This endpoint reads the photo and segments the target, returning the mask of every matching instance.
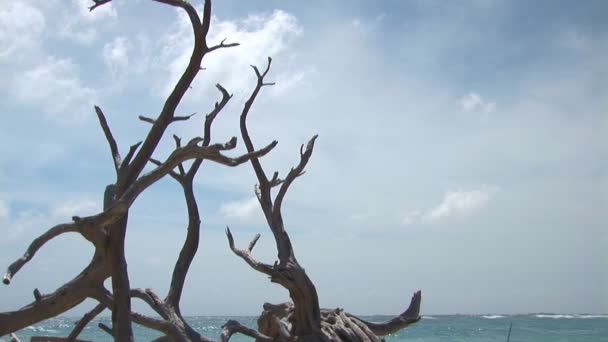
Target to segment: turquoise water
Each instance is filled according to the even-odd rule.
[[[515,342],[531,341],[536,342],[608,342],[608,315],[577,315],[533,314],[531,315],[485,315],[481,316],[473,315],[425,316],[421,321],[397,334],[385,337],[387,341],[437,342],[441,341],[460,342],[506,342],[509,326],[513,324],[510,341]],[[18,337],[24,342],[34,335],[57,336],[67,336],[77,318],[55,318],[29,327],[18,332]],[[220,317],[198,316],[187,319],[194,329],[207,336],[216,339],[221,331],[221,325],[229,319],[235,319],[248,326],[255,327],[255,317]],[[98,322],[109,323],[109,318],[98,318],[84,330],[79,338],[92,341],[113,341],[108,335],[97,327]],[[135,325],[136,341],[148,341],[160,335],[155,332]],[[253,340],[236,334],[230,341],[251,341]],[[381,321],[387,318],[383,316],[365,316],[366,320]],[[4,336],[0,340],[7,342],[8,338]]]

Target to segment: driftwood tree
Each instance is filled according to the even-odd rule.
[[[94,257],[81,273],[51,293],[43,294],[34,288],[34,301],[18,310],[0,313],[0,336],[12,333],[40,321],[57,316],[78,305],[88,298],[96,300],[99,304],[82,317],[66,340],[74,342],[82,330],[95,317],[108,308],[112,313],[112,327],[100,326],[118,341],[133,341],[132,322],[160,331],[164,335],[159,341],[212,341],[191,328],[181,314],[180,301],[187,274],[198,249],[201,221],[192,181],[205,160],[232,167],[250,162],[257,177],[256,194],[276,243],[279,259],[272,265],[257,261],[251,254],[260,234],[252,240],[247,249],[237,249],[228,227],[226,231],[231,250],[256,270],[270,276],[271,281],[279,284],[289,291],[292,302],[275,305],[266,303],[258,321],[258,330],[253,330],[231,320],[224,325],[220,341],[228,341],[234,333],[241,333],[263,341],[299,340],[306,341],[378,341],[380,336],[395,332],[419,320],[420,292],[415,293],[407,310],[390,321],[382,323],[367,322],[340,309],[330,310],[320,308],[315,286],[296,259],[290,239],[284,227],[281,207],[286,194],[293,181],[304,173],[304,169],[312,154],[316,135],[300,150],[300,161],[282,180],[276,171],[269,180],[259,160],[276,146],[276,140],[256,151],[247,130],[246,119],[254,101],[262,88],[271,84],[264,80],[270,69],[271,58],[263,72],[253,66],[258,82],[240,115],[240,130],[247,152],[234,158],[224,153],[235,148],[237,141],[236,137],[225,143],[211,144],[211,130],[213,122],[232,97],[220,84],[216,85],[222,96],[205,118],[201,137],[195,137],[183,145],[180,138],[174,135],[175,149],[163,162],[155,159],[153,154],[168,128],[175,122],[189,120],[192,116],[178,116],[175,111],[200,70],[204,56],[216,50],[236,46],[238,43],[208,45],[207,39],[211,18],[211,0],[204,0],[202,19],[191,4],[183,0],[150,0],[183,9],[190,20],[194,36],[194,44],[189,63],[156,118],[138,117],[152,126],[143,140],[131,146],[123,159],[102,109],[96,106],[95,111],[109,147],[117,179],[105,188],[103,212],[85,217],[74,216],[71,222],[56,225],[32,241],[23,256],[9,266],[3,278],[4,284],[9,285],[16,273],[32,259],[37,251],[53,238],[68,232],[78,233],[94,247]],[[186,238],[174,267],[169,290],[163,300],[152,289],[131,288],[125,257],[125,238],[130,208],[139,195],[154,183],[167,175],[175,179],[182,189],[187,206],[188,220]],[[140,299],[149,305],[159,317],[150,317],[131,310],[131,298]],[[92,10],[112,0],[93,0]],[[104,288],[104,281],[111,278],[112,290]],[[144,167],[150,163],[155,167],[150,171],[144,173]],[[271,191],[276,186],[278,190],[276,197],[272,198]]]

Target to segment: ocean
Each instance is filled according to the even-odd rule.
[[[608,342],[608,315],[528,314],[530,315],[448,315],[424,316],[421,321],[398,333],[386,337],[386,341],[437,342],[443,341],[458,342],[506,342],[510,324],[512,324],[510,342]],[[51,336],[67,336],[78,317],[59,317],[22,329],[17,334],[22,341],[28,341],[29,337],[38,335]],[[193,328],[206,336],[217,339],[221,331],[221,325],[229,319],[235,319],[248,326],[255,327],[257,317],[243,316],[237,317],[197,316],[187,318]],[[84,340],[105,342],[113,340],[97,326],[99,322],[109,323],[109,317],[101,317],[93,321],[82,333],[79,338]],[[161,335],[135,324],[134,328],[137,341],[149,341]],[[362,316],[365,320],[380,321],[389,318],[384,316]],[[252,341],[252,339],[239,335],[234,335],[231,341]],[[9,337],[0,337],[1,342],[9,342]]]

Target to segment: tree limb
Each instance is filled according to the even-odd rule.
[[[228,342],[231,337],[234,333],[239,333],[256,339],[256,341],[273,342],[274,340],[266,335],[262,334],[257,331],[244,326],[237,321],[233,320],[228,320],[222,327],[222,332],[220,336],[220,342]]]
[[[211,52],[218,49],[225,48],[233,47],[241,45],[238,43],[231,43],[225,44],[223,43],[227,40],[226,39],[225,37],[220,43],[221,44],[214,45],[216,46],[209,47],[208,52]]]
[[[269,56],[266,69],[262,75],[256,66],[252,66],[257,77],[257,83],[252,93],[244,105],[240,118],[240,129],[243,140],[246,147],[247,151],[251,152],[255,150],[248,131],[246,122],[249,111],[261,89],[265,85],[264,78],[269,70],[272,60]],[[259,200],[263,211],[267,219],[268,219],[271,214],[272,200],[270,194],[270,184],[258,158],[252,158],[251,163],[259,183],[259,186],[262,191],[260,193]]]
[[[76,324],[72,331],[67,338],[67,342],[72,342],[76,340],[78,336],[82,331],[90,322],[93,319],[103,311],[106,307],[101,303],[96,305],[93,309],[86,313]]]
[[[110,148],[114,164],[115,170],[118,173],[121,163],[121,158],[120,154],[118,150],[117,144],[110,129],[106,119],[100,107],[94,106],[97,115],[99,120],[100,124]]]
[[[284,180],[275,199],[274,205],[273,212],[275,216],[281,216],[281,208],[282,202],[287,191],[294,180],[298,177],[304,173],[304,169],[310,158],[312,154],[314,147],[315,140],[318,138],[318,135],[314,135],[308,143],[304,152],[303,149],[303,145],[301,146],[300,153],[300,161],[298,165],[294,168],[292,168]]]
[[[92,11],[98,7],[103,5],[112,1],[113,0],[92,0],[94,3],[95,4],[89,7],[89,11]]]
[[[375,334],[381,336],[392,334],[414,323],[418,322],[422,317],[419,315],[421,302],[421,291],[417,291],[413,295],[409,306],[404,312],[388,321],[381,323],[377,323],[369,322],[350,314],[346,315],[359,321],[364,324]]]
[[[154,1],[181,8],[185,11],[190,20],[194,37],[194,47],[188,65],[172,91],[166,100],[161,112],[154,122],[139,151],[133,160],[122,181],[126,184],[131,183],[141,172],[150,158],[169,124],[173,121],[175,110],[194,79],[198,73],[203,58],[207,51],[206,36],[210,19],[211,4],[211,0],[205,0],[204,7],[206,16],[202,24],[195,8],[191,4],[186,1],[180,0],[154,0]],[[207,25],[206,30],[204,25]]]
[[[142,300],[146,303],[158,314],[165,319],[167,318],[167,314],[163,306],[163,302],[150,288],[144,289],[135,288],[130,290],[130,297],[137,298]]]
[[[252,250],[260,236],[258,233],[251,242],[250,242],[248,250],[244,250],[236,248],[234,243],[234,239],[230,230],[228,226],[226,229],[226,233],[230,248],[233,252],[235,254],[241,258],[250,266],[254,269],[271,277],[276,276],[272,266],[260,262],[254,258],[251,254]]]

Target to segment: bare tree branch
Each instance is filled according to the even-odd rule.
[[[230,248],[233,252],[235,254],[241,258],[254,269],[270,276],[274,276],[275,274],[272,266],[268,265],[258,261],[251,254],[252,250],[260,236],[259,234],[256,235],[252,241],[251,241],[247,250],[244,250],[236,248],[234,243],[234,239],[230,230],[227,226],[226,233]]]
[[[275,341],[275,340],[257,331],[244,326],[237,321],[233,320],[228,320],[222,327],[222,332],[220,336],[220,342],[228,342],[231,337],[235,333],[239,333],[256,339],[256,341],[271,342]]]
[[[35,288],[33,292],[34,297],[36,302],[40,302],[42,298],[42,294],[40,292],[38,288]]]
[[[181,121],[186,121],[190,119],[192,117],[198,113],[194,112],[190,114],[185,116],[175,116],[172,121],[172,122]]]
[[[89,11],[92,11],[98,7],[103,5],[112,1],[113,0],[92,0],[94,3],[95,4],[89,7]]]
[[[141,115],[137,117],[142,121],[145,122],[152,124],[155,124],[156,121],[155,120],[151,118],[146,116]]]
[[[131,289],[130,292],[131,297],[140,299],[147,303],[155,312],[165,319],[167,318],[167,313],[164,309],[163,302],[151,289],[147,288],[148,289]]]
[[[178,183],[182,186],[187,207],[188,215],[188,220],[187,235],[173,270],[172,278],[168,294],[165,300],[171,306],[180,314],[180,308],[179,304],[187,273],[197,251],[200,237],[200,215],[193,188],[193,180],[204,159],[199,157],[192,164],[189,170],[185,174],[182,166]],[[202,145],[204,147],[209,146],[211,139],[211,127],[214,120],[232,97],[220,84],[216,84],[217,89],[222,93],[222,98],[220,102],[216,102],[213,109],[205,118]],[[175,139],[177,148],[181,146],[179,139]]]
[[[167,173],[173,178],[179,182],[183,181],[181,175],[172,170]],[[149,161],[157,166],[162,166],[163,164],[162,162],[156,159],[152,158]]]
[[[114,164],[115,170],[117,174],[120,167],[121,162],[121,158],[120,154],[118,150],[117,144],[113,136],[106,119],[105,116],[100,107],[94,106],[97,115],[99,120],[100,124],[110,148]]]
[[[114,334],[113,331],[114,330],[103,323],[99,323],[98,326],[99,328],[111,336],[115,335]]]
[[[210,47],[209,46],[208,52],[211,52],[218,49],[225,48],[233,47],[241,45],[238,43],[231,43],[225,44],[223,43],[227,40],[226,39],[225,37],[220,43],[220,44]]]
[[[167,296],[165,300],[179,314],[181,314],[179,305],[187,273],[197,251],[200,237],[200,216],[196,200],[193,189],[193,178],[182,175],[179,183],[182,187],[186,203],[188,215],[188,221],[187,234],[178,258],[175,264],[169,289]],[[198,165],[192,165],[188,173],[194,168]],[[203,159],[199,159],[194,162],[197,162]]]
[[[312,154],[314,147],[315,140],[317,139],[318,135],[314,135],[308,143],[304,152],[303,149],[303,144],[300,150],[300,162],[296,167],[291,169],[283,182],[275,199],[274,205],[273,212],[275,216],[281,216],[281,206],[285,195],[289,187],[296,178],[303,174],[304,169],[310,158]]]
[[[147,316],[136,312],[130,311],[129,314],[133,321],[148,328],[160,331],[170,336],[177,341],[186,341],[184,336],[179,333],[171,323],[171,322]],[[110,309],[115,308],[114,301],[115,299],[104,287],[93,294],[93,298],[97,299],[101,303],[106,307]]]
[[[79,335],[82,331],[90,322],[93,319],[98,315],[105,310],[106,306],[100,303],[96,305],[93,309],[86,313],[76,324],[72,331],[67,338],[67,342],[72,342],[76,340]]]
[[[139,175],[148,161],[163,135],[169,124],[173,121],[175,110],[194,79],[200,70],[201,62],[207,51],[206,37],[210,20],[211,6],[211,0],[205,0],[204,7],[204,20],[202,23],[194,7],[186,1],[178,0],[154,0],[158,2],[181,8],[186,12],[190,20],[194,36],[194,46],[189,63],[172,91],[166,100],[162,110],[154,122],[138,153],[133,160],[123,181],[129,183]]]
[[[88,285],[95,282],[96,279],[104,279],[109,276],[108,270],[101,267],[103,261],[96,252],[91,262],[79,275],[51,293],[41,295],[39,299],[15,311],[0,313],[0,336],[2,336],[48,318],[56,316],[78,305],[91,294],[92,290]]]
[[[395,333],[400,330],[414,323],[418,322],[422,317],[419,315],[421,302],[421,291],[417,291],[413,295],[409,306],[404,312],[388,321],[381,323],[375,323],[366,321],[356,316],[349,314],[346,315],[365,324],[375,335],[383,336]]]
[[[253,91],[243,108],[240,118],[240,129],[243,140],[246,147],[247,151],[251,152],[255,150],[248,131],[246,122],[248,114],[259,92],[264,85],[264,78],[270,67],[272,59],[268,56],[268,63],[264,74],[261,74],[256,66],[252,66],[257,76],[257,82]],[[259,200],[265,215],[267,218],[271,215],[272,200],[270,196],[270,191],[266,191],[270,187],[268,179],[261,165],[260,161],[256,158],[251,158],[251,164],[258,180],[260,189],[261,189]]]
[[[129,165],[134,154],[137,150],[140,145],[141,145],[142,141],[139,142],[131,146],[126,156],[123,160],[120,166],[119,173],[122,173],[125,168]]]
[[[209,146],[211,139],[211,127],[213,122],[216,117],[223,109],[232,97],[233,95],[228,93],[227,90],[218,83],[215,87],[222,93],[222,98],[220,102],[216,102],[214,108],[211,112],[206,115],[204,124],[203,139],[203,146]]]
[[[185,175],[185,171],[183,165],[183,163],[179,163],[178,166],[179,173],[181,177],[184,177]],[[180,148],[181,146],[181,140],[177,135],[173,135],[174,140],[175,142],[176,148]]]

